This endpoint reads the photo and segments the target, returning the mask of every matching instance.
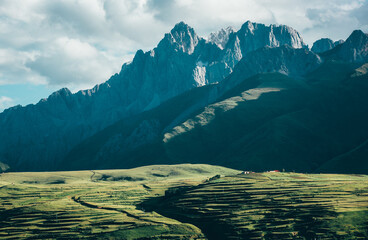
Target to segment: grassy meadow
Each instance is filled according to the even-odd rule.
[[[285,173],[253,173],[245,175],[238,171],[216,166],[183,164],[181,165],[158,165],[125,170],[106,170],[62,172],[1,173],[0,178],[0,239],[368,239],[368,176],[361,175],[313,174]]]
[[[137,209],[136,205],[149,198],[163,195],[166,190],[171,187],[196,185],[215,174],[235,174],[239,172],[225,168],[206,165],[189,165],[143,167],[127,170],[100,170],[92,171],[29,173],[4,173],[0,175],[0,239],[97,239],[203,239],[204,237],[200,229],[190,224],[185,224],[169,218],[164,217],[154,212],[146,212],[142,209]]]
[[[209,239],[368,239],[368,176],[363,175],[278,173],[253,173],[245,175],[228,176],[203,183],[195,187],[187,189],[179,193],[165,196],[160,199],[153,199],[146,204],[163,215],[185,222],[189,222],[199,227]]]

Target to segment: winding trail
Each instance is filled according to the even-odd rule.
[[[90,178],[92,182],[94,182],[93,179],[93,178],[96,173],[94,170],[91,170],[92,174],[93,173]]]
[[[135,219],[140,221],[152,223],[157,224],[167,225],[166,223],[150,220],[139,218],[141,217],[132,214],[122,209],[116,209],[118,208],[100,206],[85,202],[86,201],[80,200],[80,197],[76,198],[77,197],[73,196],[70,198],[75,202],[83,206],[90,208],[97,209],[101,209],[106,210],[113,211],[126,214],[127,216]]]

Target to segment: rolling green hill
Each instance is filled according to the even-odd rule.
[[[162,165],[141,167],[137,169],[64,172],[49,172],[1,173],[0,178],[0,239],[205,239],[200,229],[190,224],[182,223],[174,219],[167,218],[154,212],[147,212],[136,206],[146,199],[164,195],[165,191],[170,187],[183,186],[193,186],[214,175],[232,175],[240,172],[222,167],[206,165],[186,165],[166,166]]]
[[[143,205],[147,208],[169,217],[198,226],[209,239],[368,239],[368,202],[367,175],[361,175],[274,173],[269,173],[252,173],[244,175],[229,176],[208,181],[197,186],[175,191],[167,191],[164,197],[148,200]]]
[[[30,172],[4,173],[0,174],[0,239],[125,239],[129,240],[158,239],[203,239],[336,239],[367,239],[368,235],[368,175],[311,174],[268,172],[243,174],[239,171],[217,166],[194,164],[159,165],[120,170],[100,170],[65,172]]]

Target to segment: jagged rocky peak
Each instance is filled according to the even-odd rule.
[[[339,39],[341,40],[338,40],[334,42],[335,46],[337,46],[345,42],[343,39]]]
[[[313,45],[311,49],[313,52],[318,53],[326,52],[326,51],[330,50],[335,47],[335,43],[331,39],[327,38],[322,38],[313,43]]]
[[[234,28],[230,26],[228,28],[222,29],[217,32],[211,33],[208,38],[208,41],[213,43],[217,45],[220,49],[224,49],[229,39],[229,35],[234,32]]]
[[[364,61],[368,60],[368,35],[362,31],[360,30],[356,30],[352,32],[352,33],[348,38],[341,46],[338,53],[339,57],[346,61],[357,62]]]
[[[304,75],[308,72],[315,70],[322,62],[321,58],[316,54],[312,52],[307,49],[300,49],[302,48],[295,49],[288,45],[284,45],[277,48],[268,47],[268,46],[249,53],[245,56],[243,61],[248,65],[249,72],[256,71],[256,73],[267,72],[279,72],[291,76],[295,77],[299,77]]]
[[[193,28],[190,27],[190,26],[183,22],[179,22],[179,23],[175,25],[173,29],[169,33],[165,34],[165,36],[164,40],[170,41],[169,42],[169,43],[185,53],[192,54],[200,39],[195,32]]]
[[[368,35],[361,30],[354,30],[350,36],[348,38],[345,43],[353,46],[362,47],[367,45],[368,39]]]
[[[51,99],[51,98],[64,97],[71,96],[72,94],[72,92],[67,88],[61,88],[61,89],[57,91],[52,93],[48,98]]]
[[[223,49],[198,37],[193,29],[183,22],[178,23],[171,31],[167,33],[154,50],[144,53],[141,49],[137,52],[132,62],[123,65],[119,74],[115,74],[107,82],[97,85],[92,89],[80,91],[74,94],[67,89],[61,89],[39,103],[33,106],[14,108],[0,115],[0,129],[8,129],[0,133],[0,153],[0,158],[6,156],[6,163],[21,168],[38,169],[47,168],[52,163],[58,163],[72,147],[106,127],[124,118],[132,116],[152,108],[167,100],[195,87],[223,81],[233,71],[234,67],[246,53],[268,46],[273,47],[286,44],[292,47],[303,47],[303,43],[298,33],[292,29],[285,26],[267,26],[247,21],[240,31],[234,32],[230,29],[224,29],[218,36],[222,43]],[[250,74],[256,73],[260,70],[269,71],[280,68],[272,68],[264,55],[260,54],[253,57],[254,65],[251,60],[246,71]],[[36,124],[32,125],[33,134],[29,134],[29,125],[26,119],[35,119],[43,124]],[[296,59],[278,61],[274,56],[275,61],[296,66],[306,66],[302,64],[296,64]],[[30,168],[34,159],[38,159],[40,164]],[[304,67],[295,71],[289,70],[284,72],[292,73],[304,70]],[[265,56],[272,56],[279,53],[275,51]],[[11,115],[17,120],[15,125]],[[68,139],[68,142],[60,141],[60,139]],[[43,141],[47,135],[47,142]],[[17,143],[22,139],[22,144]],[[60,123],[61,117],[64,122]]]
[[[61,89],[55,92],[48,96],[48,98],[46,99],[41,100],[40,103],[51,104],[64,103],[70,101],[73,97],[73,93],[67,88],[61,88]]]
[[[304,42],[301,36],[297,31],[290,27],[285,25],[271,25],[267,26],[263,24],[247,21],[247,22],[243,24],[241,28],[237,34],[240,39],[245,39],[254,38],[251,40],[246,40],[246,42],[253,42],[253,49],[249,50],[254,50],[260,47],[256,45],[259,44],[266,45],[272,47],[278,47],[282,45],[286,44],[294,48],[305,48],[308,46]]]
[[[132,61],[132,63],[138,64],[139,65],[143,60],[144,62],[145,56],[145,52],[144,54],[143,49],[142,51],[141,49],[137,51]]]
[[[316,53],[322,53],[328,51],[341,44],[344,43],[344,40],[342,40],[334,41],[328,38],[322,38],[314,42],[312,47],[311,50]]]
[[[291,27],[284,25],[270,25],[271,30],[270,34],[270,38],[273,39],[273,38],[280,39],[279,41],[279,46],[281,45],[280,40],[283,40],[288,45],[294,48],[307,48],[307,47],[298,31],[297,31]]]
[[[287,29],[291,34],[293,40],[292,45],[295,48],[308,48],[307,44],[304,43],[303,39],[300,34],[299,32],[292,28],[288,26],[284,25],[283,24],[283,28]]]
[[[242,25],[240,30],[252,32],[254,31],[255,27],[259,26],[258,25],[257,23],[254,23],[250,21],[247,21]]]

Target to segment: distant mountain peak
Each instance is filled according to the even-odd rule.
[[[52,95],[56,96],[60,95],[61,96],[67,96],[72,94],[72,93],[68,88],[64,87],[65,88],[62,88],[55,92],[50,95],[50,96],[54,96]]]
[[[248,64],[245,70],[249,76],[259,72],[281,71],[291,75],[303,73],[309,67],[301,64],[308,61],[312,67],[316,61],[311,60],[299,49],[296,54],[291,53],[295,58],[289,56],[287,51],[279,59],[274,54],[282,54],[277,50],[271,51],[273,47],[278,47],[286,44],[292,47],[299,48],[305,46],[299,34],[291,28],[273,25],[269,26],[248,21],[243,25],[243,29],[234,32],[231,28],[220,30],[222,34],[217,45],[207,41],[197,35],[192,27],[183,22],[176,24],[172,30],[165,35],[156,48],[149,52],[137,51],[133,61],[124,64],[119,74],[113,75],[107,82],[97,85],[92,89],[80,91],[74,94],[65,88],[51,94],[49,98],[41,100],[38,104],[0,113],[0,129],[8,129],[0,132],[0,160],[19,170],[24,169],[52,169],[65,156],[66,152],[82,141],[108,126],[124,118],[133,116],[147,110],[151,109],[168,100],[193,88],[214,83],[219,83],[229,76],[239,62],[246,54],[264,47],[271,50],[257,53],[253,55],[254,64]],[[275,68],[269,62],[267,57],[278,64]],[[29,123],[38,123],[32,124],[31,135]],[[217,97],[215,92],[210,99]],[[295,71],[287,66],[294,68],[299,67]],[[37,165],[33,162],[37,158]]]
[[[345,42],[345,40],[341,39],[339,40],[338,40],[334,42],[335,46],[339,45]]]
[[[292,28],[284,25],[266,25],[259,23],[254,23],[250,21],[246,21],[238,31],[233,34],[229,35],[229,39],[227,48],[231,49],[231,51],[228,51],[228,58],[235,59],[239,61],[246,53],[256,50],[265,46],[275,47],[279,47],[286,44],[294,48],[306,48],[307,46],[298,32]],[[234,61],[235,64],[230,64],[232,67],[237,63]]]
[[[344,43],[341,44],[330,52],[328,54],[330,57],[339,59],[344,61],[353,62],[358,62],[367,61],[368,59],[368,35],[362,31],[360,30],[354,30]]]
[[[184,52],[189,53],[187,54],[192,54],[194,51],[195,46],[198,44],[200,38],[198,37],[193,28],[188,25],[182,21],[182,22],[177,23],[174,27],[170,32],[170,33],[165,34],[165,39],[164,37],[163,41],[168,41],[170,45],[173,45]]]
[[[234,28],[230,26],[224,29],[220,29],[219,31],[211,33],[208,38],[208,41],[213,43],[217,45],[220,49],[224,49],[229,39],[229,36],[230,34],[235,32]]]
[[[368,35],[366,34],[361,30],[354,30],[351,35],[350,35],[346,41],[347,43],[356,45],[365,44],[367,44],[366,43],[368,39]]]
[[[133,62],[138,62],[143,60],[144,58],[145,52],[144,54],[143,50],[139,49],[136,53],[133,59]]]
[[[254,23],[250,21],[248,21],[244,23],[241,27],[239,31],[240,32],[246,33],[250,33],[253,34],[255,30],[256,28],[257,30],[258,24],[259,23]],[[262,23],[261,25],[263,25]]]
[[[332,49],[333,48],[339,43],[332,42],[334,41],[328,38],[322,38],[314,42],[312,47],[311,50],[316,53],[320,53],[325,52]]]
[[[171,33],[178,32],[184,32],[192,30],[194,31],[192,27],[191,27],[187,24],[185,22],[181,21],[182,22],[177,23],[171,31]]]
[[[57,100],[58,102],[58,99],[64,99],[64,100],[72,96],[73,95],[71,91],[67,88],[61,88],[61,89],[57,91],[52,93],[47,99],[49,101],[53,101]]]

